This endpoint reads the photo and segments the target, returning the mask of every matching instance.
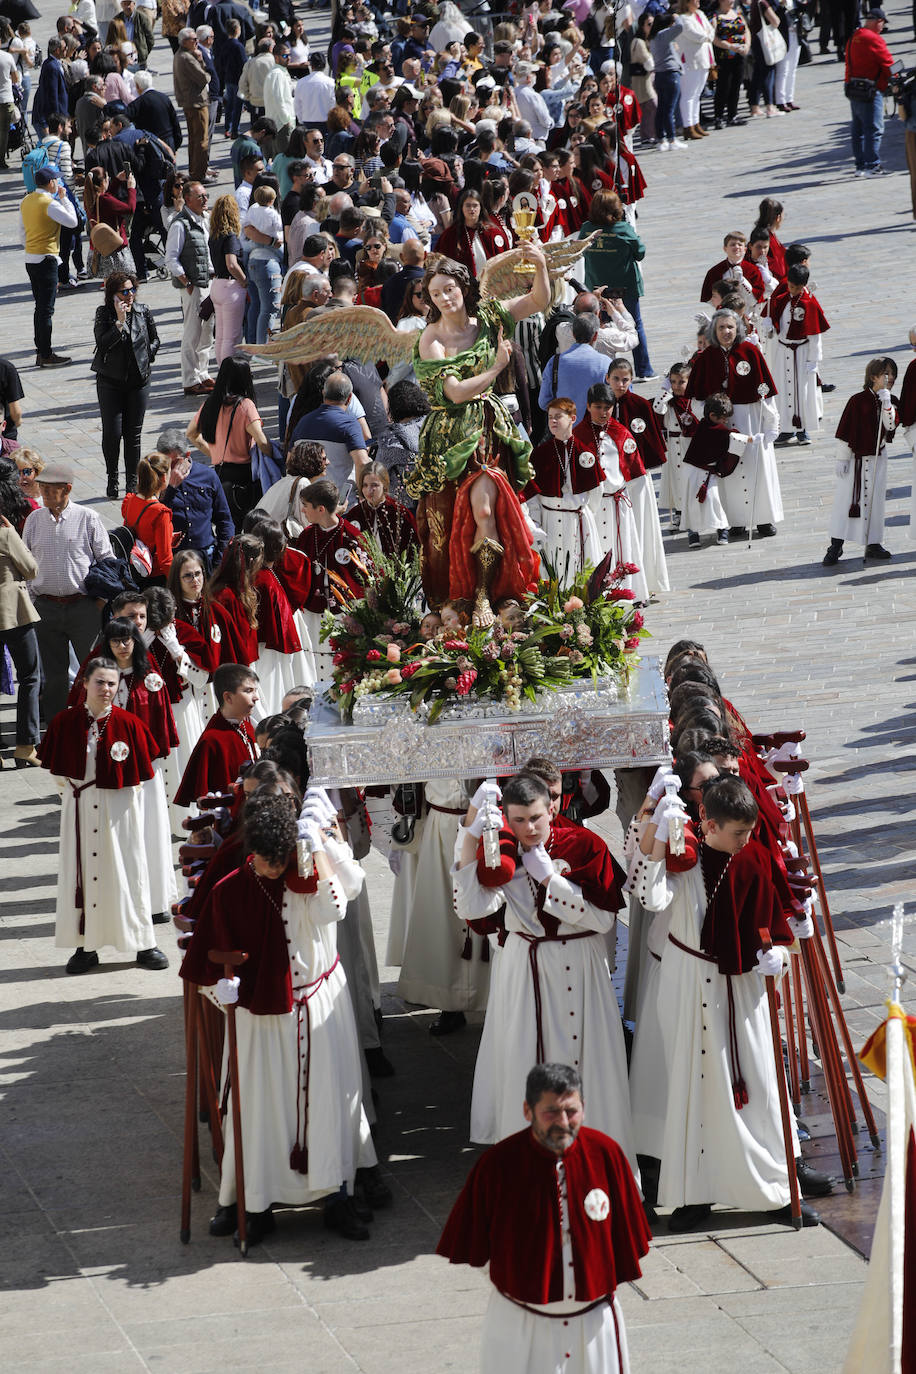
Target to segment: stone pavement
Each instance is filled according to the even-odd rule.
[[[227,1243],[206,1236],[217,1180],[207,1160],[189,1247],[178,1244],[183,1081],[181,1002],[175,970],[156,976],[105,959],[97,975],[69,980],[53,941],[57,803],[43,773],[13,773],[8,759],[1,788],[0,1003],[3,1091],[0,1322],[7,1370],[99,1374],[138,1370],[208,1374],[224,1367],[378,1373],[474,1372],[487,1286],[482,1276],[432,1257],[437,1234],[475,1154],[467,1145],[467,1112],[478,1030],[433,1042],[426,1033],[431,1014],[402,1005],[395,995],[397,970],[383,969],[386,1048],[398,1075],[379,1084],[379,1148],[396,1200],[359,1247],[323,1232],[319,1211],[281,1214],[276,1236],[244,1264]],[[900,442],[891,451],[887,540],[895,559],[878,567],[847,557],[832,571],[821,568],[833,478],[833,428],[869,357],[888,351],[907,366],[906,330],[916,316],[907,288],[913,231],[900,128],[888,125],[884,159],[894,174],[878,182],[852,180],[840,64],[818,57],[799,77],[800,114],[722,132],[683,152],[644,157],[649,194],[638,224],[648,246],[645,314],[655,368],[670,365],[691,342],[698,284],[731,227],[750,228],[759,197],[773,194],[786,202],[785,234],[810,243],[819,296],[831,322],[825,372],[838,388],[828,399],[825,431],[808,450],[779,453],[787,521],[773,541],[687,554],[685,537],[667,539],[673,590],[648,618],[660,653],[682,634],[703,639],[727,692],[755,729],[804,727],[812,761],[810,796],[846,972],[848,1020],[858,1045],[882,1017],[890,906],[914,899],[913,779],[914,559],[906,518],[913,463]],[[738,1214],[716,1213],[708,1233],[671,1238],[661,1224],[641,1281],[623,1292],[633,1370],[792,1372],[839,1371],[865,1270],[861,1257],[827,1228],[796,1233]],[[68,455],[79,467],[78,498],[94,501],[111,524],[119,513],[104,500],[97,410],[89,366],[94,285],[59,299],[54,346],[75,356],[71,368],[41,374],[32,368],[31,305],[17,240],[18,178],[11,173],[0,184],[0,266],[3,349],[22,368],[25,389],[23,437],[46,455]],[[151,448],[160,423],[193,414],[178,385],[179,308],[171,287],[153,282],[145,291],[163,336],[145,437]],[[373,856],[367,866],[379,950],[383,945],[392,881]],[[913,62],[906,12],[892,5],[894,54]],[[270,373],[263,372],[258,398],[270,426],[275,416]],[[0,714],[7,754],[12,742],[12,712],[5,698]],[[228,145],[218,139],[215,156],[227,190]],[[170,54],[160,39],[151,65],[166,73]],[[857,1204],[843,1193],[829,1205],[831,1216]],[[50,14],[33,27],[44,45],[54,20]],[[804,1113],[817,1127],[823,1105],[812,1099]]]

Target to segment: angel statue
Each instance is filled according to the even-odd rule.
[[[532,478],[528,460],[532,445],[520,435],[508,410],[492,388],[512,356],[511,342],[517,322],[550,306],[552,290],[562,287],[564,275],[592,239],[519,247],[489,262],[478,284],[462,265],[435,253],[429,257],[422,288],[430,307],[426,328],[411,335],[395,330],[385,313],[364,305],[346,310],[314,310],[305,322],[279,334],[269,345],[249,346],[248,351],[279,361],[306,363],[331,355],[391,365],[411,360],[418,381],[433,406],[420,431],[416,465],[404,482],[416,500],[424,588],[431,607],[459,597],[474,603],[474,624],[492,624],[491,601],[507,596],[521,597],[537,582],[539,561],[517,492]]]

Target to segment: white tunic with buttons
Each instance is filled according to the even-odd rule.
[[[283,1014],[255,1015],[240,1007],[236,1012],[246,1204],[248,1212],[263,1212],[273,1203],[300,1206],[337,1191],[345,1181],[351,1188],[357,1167],[374,1166],[376,1158],[362,1101],[362,1078],[355,1022],[343,968],[337,960],[336,923],[343,918],[347,902],[337,877],[319,882],[315,895],[304,895],[285,888],[282,915],[289,951],[294,1003],[298,999],[302,1007]],[[234,1140],[231,1127],[226,1127],[219,1202],[224,1207],[236,1201]],[[307,1175],[290,1169],[290,1152],[297,1138],[298,1116],[304,1112],[306,1069],[308,1082]],[[231,1123],[231,1103],[225,1120]]]
[[[63,781],[59,873],[57,893],[55,941],[58,948],[97,950],[109,947],[131,956],[156,945],[152,924],[141,793],[143,784],[113,790],[87,786],[77,799],[72,792],[95,779],[99,726],[95,721],[90,727],[85,778]],[[76,812],[80,821],[85,927],[85,934],[79,933],[80,913],[75,904],[77,872],[76,835]]]
[[[536,946],[545,1062],[561,1062],[576,1067],[582,1078],[589,1125],[617,1140],[636,1173],[627,1081],[626,1055],[619,1012],[608,962],[605,936],[617,917],[585,900],[579,887],[557,872],[548,882],[543,910],[560,921],[557,937]],[[523,936],[544,937],[531,880],[521,864],[510,882],[498,888],[481,887],[474,864],[453,871],[458,916],[463,920],[493,915],[505,902],[507,939],[492,967],[488,1008],[476,1064],[471,1109],[471,1140],[484,1144],[496,1142],[524,1128],[523,1098],[526,1075],[536,1062],[537,1024],[535,989],[530,959],[532,946]],[[591,937],[563,940],[590,931]]]

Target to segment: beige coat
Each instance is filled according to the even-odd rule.
[[[2,524],[0,528],[0,632],[40,621],[24,582],[35,578],[38,573],[38,564],[13,527]]]

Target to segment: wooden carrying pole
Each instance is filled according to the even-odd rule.
[[[233,1138],[234,1143],[239,1247],[241,1255],[245,1257],[248,1251],[245,1200],[244,1169],[237,1040],[235,1016],[236,1008],[234,1003],[225,1006],[226,1016],[228,1059],[228,1070],[231,1089]],[[229,980],[235,976],[235,970],[247,960],[247,954],[237,951],[211,950],[208,954],[209,962],[224,967],[224,977]]]
[[[197,987],[185,982],[184,987],[185,1032],[186,1044],[186,1082],[181,1216],[180,1239],[183,1244],[188,1244],[190,1237],[191,1193],[200,1189],[200,1171],[197,1123],[197,1093],[198,1071],[197,1038],[197,1006],[199,995]]]
[[[776,979],[768,975],[764,980],[767,996],[776,1074],[785,1147],[792,1220],[795,1229],[802,1229],[801,1200],[797,1172],[790,1113],[789,1096],[782,1051],[782,1043],[777,1006]],[[772,940],[768,930],[762,928],[758,931],[762,951],[772,949]]]

